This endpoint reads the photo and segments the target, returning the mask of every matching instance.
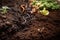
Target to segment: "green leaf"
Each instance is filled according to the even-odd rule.
[[[2,14],[8,13],[7,12],[9,8],[10,10],[10,8],[6,6],[2,6],[2,8],[0,10]]]
[[[45,7],[43,10],[40,10],[41,14],[45,16],[49,14],[49,13],[48,9],[47,11]]]
[[[60,5],[58,4],[56,0],[35,0],[33,4],[41,8],[45,8],[43,7],[50,9],[60,9]],[[38,4],[39,4],[41,6],[38,6]],[[40,4],[38,3],[42,3]]]

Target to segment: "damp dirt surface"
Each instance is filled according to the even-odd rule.
[[[29,6],[29,1],[27,0],[2,0],[1,2],[2,6],[1,4],[0,7],[5,6],[11,7],[10,8],[7,13],[3,15],[3,14],[0,13],[0,40],[59,40],[60,38],[60,10],[50,10],[49,9],[50,13],[48,16],[44,16],[38,13],[37,11],[32,13],[30,12],[32,9],[33,8]]]

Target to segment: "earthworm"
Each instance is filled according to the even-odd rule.
[[[24,22],[21,23],[24,24],[25,24],[27,20],[26,20],[24,16],[23,15]]]
[[[27,18],[25,19],[30,18],[30,16],[27,12],[26,17]]]

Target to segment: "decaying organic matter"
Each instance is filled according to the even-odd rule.
[[[2,6],[1,6],[2,7],[2,6],[8,6],[10,9],[8,10],[7,13],[3,15],[3,14],[0,13],[0,40],[58,40],[59,38],[58,36],[60,34],[60,10],[49,10],[50,11],[50,14],[48,16],[43,16],[43,15],[39,14],[38,10],[36,10],[36,8],[34,9],[35,8],[30,5],[30,1],[29,0],[2,0]],[[34,11],[33,10],[34,10]],[[33,11],[33,12],[32,11]]]

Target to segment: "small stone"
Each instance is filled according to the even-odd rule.
[[[42,32],[44,29],[44,27],[43,27],[39,29],[36,29],[40,32]]]
[[[4,18],[6,18],[6,16],[1,16]]]
[[[7,24],[11,24],[8,20],[6,23]]]

